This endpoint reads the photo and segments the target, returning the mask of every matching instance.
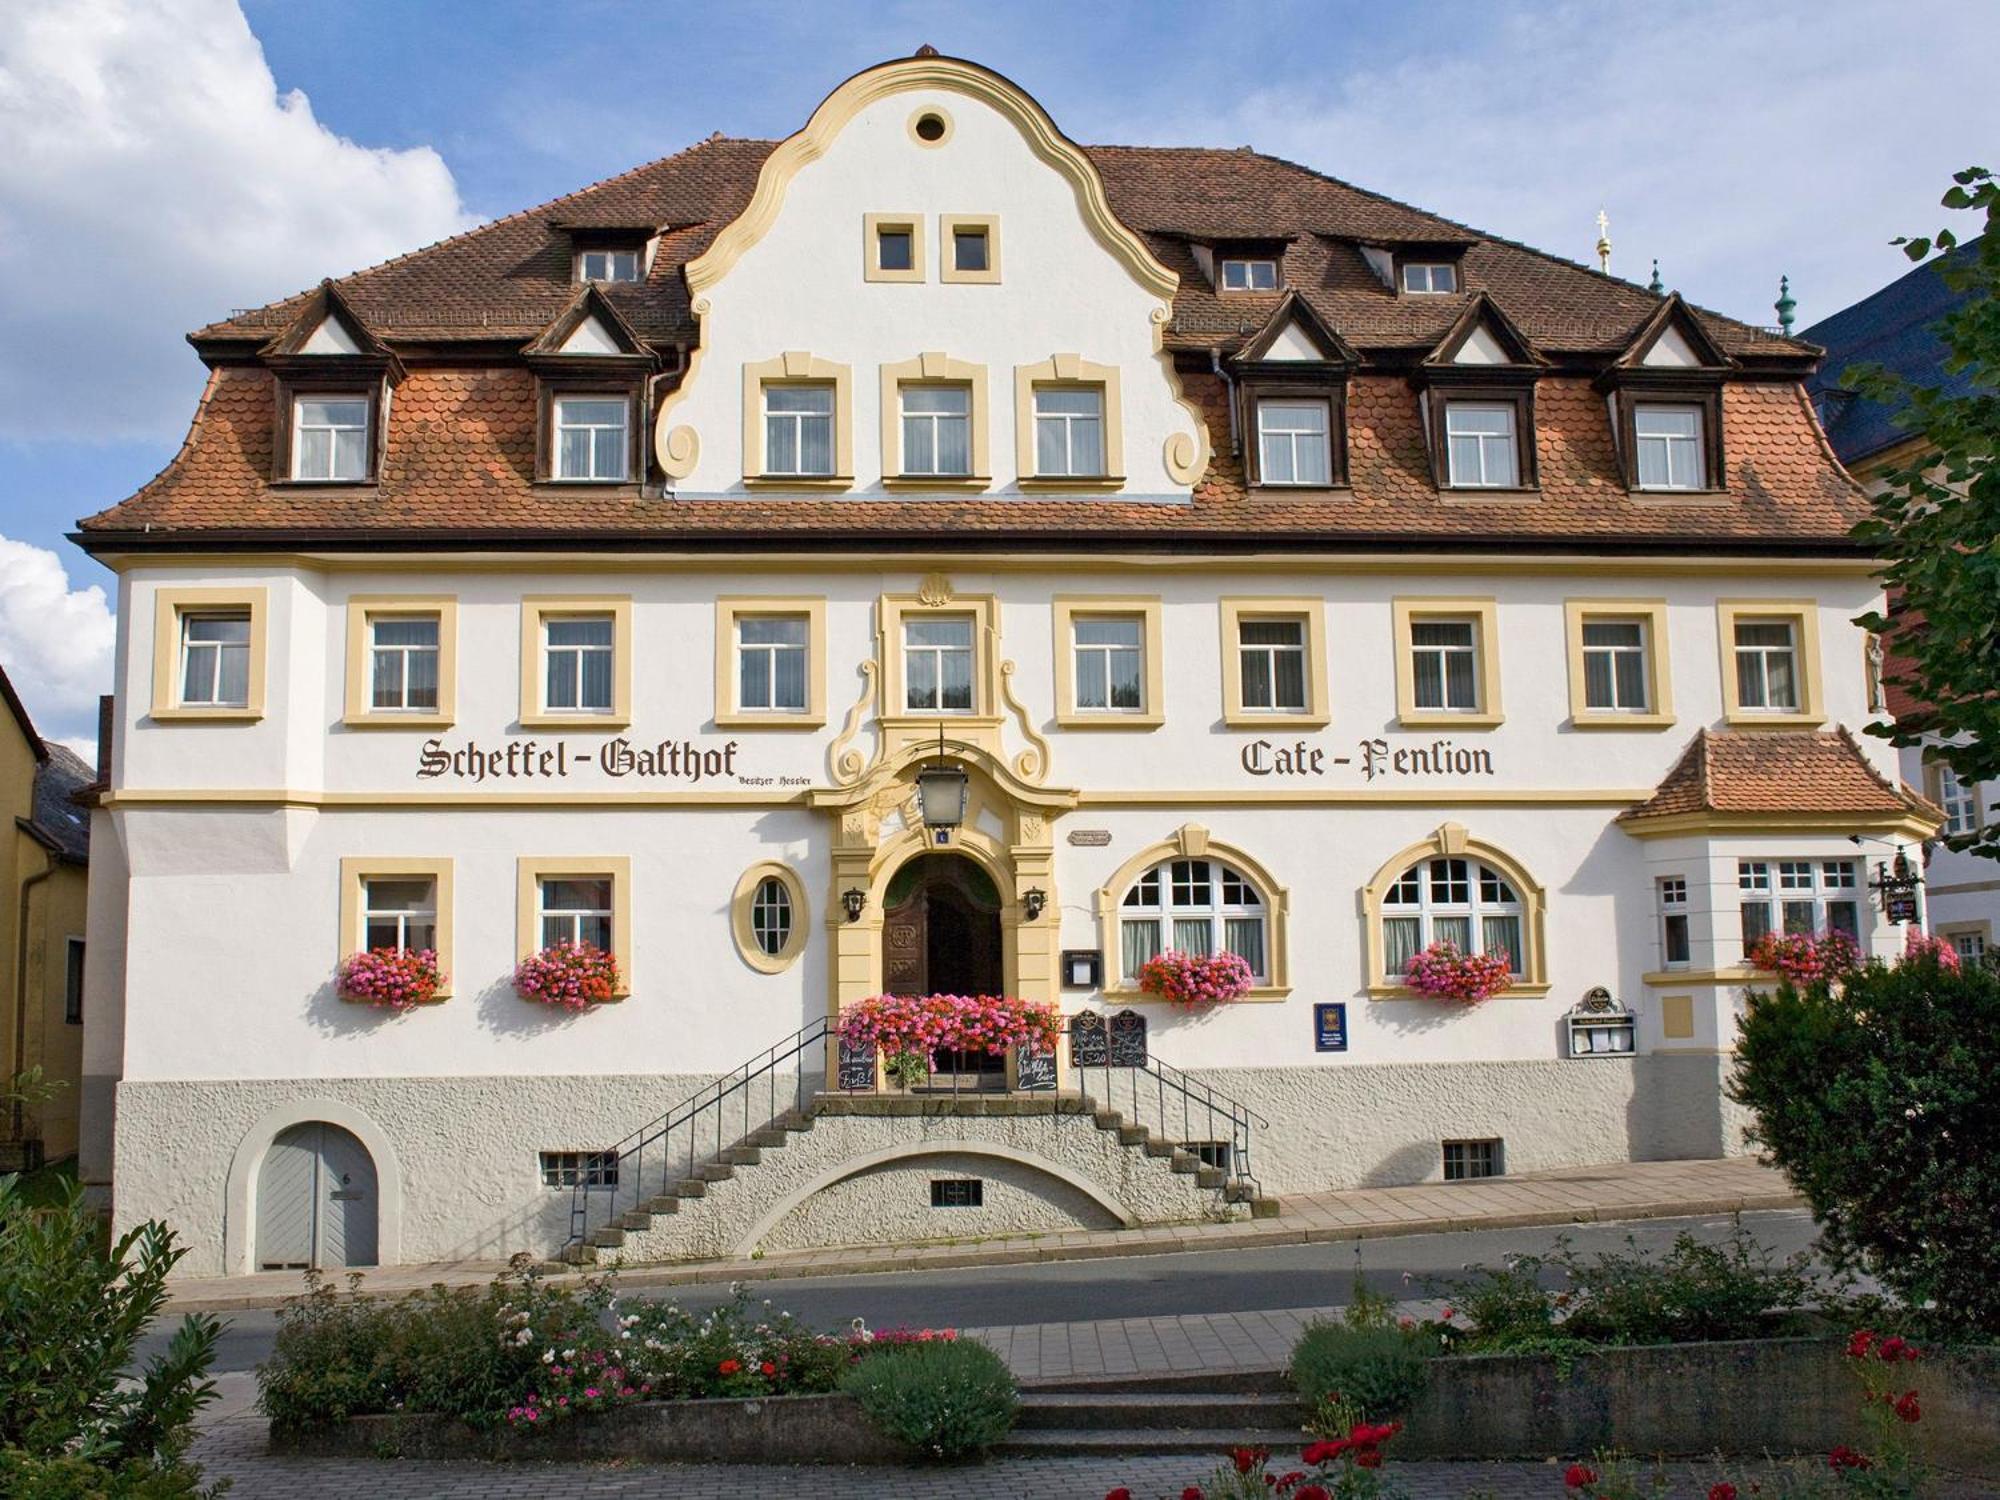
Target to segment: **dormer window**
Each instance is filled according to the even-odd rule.
[[[637,282],[640,278],[640,256],[637,250],[627,249],[586,250],[578,256],[578,278],[585,282]]]
[[[1455,264],[1448,262],[1410,261],[1401,266],[1401,284],[1403,292],[1410,294],[1450,294],[1459,290]]]
[[[360,482],[368,479],[371,400],[367,395],[358,394],[295,396],[292,405],[292,460],[290,477],[295,480],[325,482]]]
[[[624,481],[628,475],[630,399],[618,394],[562,396],[553,401],[554,445],[554,479],[566,481]]]
[[[1244,258],[1226,257],[1220,260],[1220,288],[1225,291],[1276,291],[1279,285],[1278,262],[1272,258]]]

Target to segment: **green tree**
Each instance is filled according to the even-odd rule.
[[[2000,294],[2000,186],[1985,168],[1956,172],[1942,206],[1983,216],[1984,231],[1937,272],[1966,298],[1934,326],[1947,350],[1946,371],[1968,376],[1969,387],[1953,394],[1862,365],[1850,373],[1851,384],[1863,397],[1901,409],[1900,426],[1923,441],[1908,462],[1887,472],[1871,516],[1854,531],[1883,558],[1882,576],[1897,604],[1893,618],[1871,612],[1857,622],[1889,641],[1903,665],[1891,675],[1926,707],[1870,732],[1903,746],[1922,744],[1928,734],[1942,737],[1938,753],[1967,784],[2000,778]],[[1897,240],[1915,262],[1959,248],[1960,237],[1947,227],[1933,236]],[[2000,823],[1947,838],[1948,846],[2000,858]]]

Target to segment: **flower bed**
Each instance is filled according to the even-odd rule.
[[[356,952],[341,962],[336,979],[336,990],[342,999],[400,1012],[435,1000],[445,981],[435,950],[416,951],[379,948]]]
[[[524,999],[564,1009],[577,1010],[615,998],[622,982],[616,957],[590,944],[564,942],[528,956],[519,963],[513,978],[514,990]]]
[[[1465,1003],[1477,1003],[1505,990],[1512,981],[1512,956],[1505,951],[1466,955],[1449,941],[1437,941],[1411,956],[1404,971],[1404,982],[1413,992],[1432,998],[1449,999]]]
[[[1054,1049],[1064,1023],[1057,1005],[1009,997],[934,994],[923,996],[876,995],[862,1000],[841,1014],[839,1039],[851,1048],[874,1048],[884,1054],[891,1072],[907,1083],[921,1080],[928,1070],[929,1055],[941,1050],[957,1049],[998,1053],[1027,1044],[1044,1051]]]
[[[1169,949],[1144,962],[1137,978],[1141,991],[1160,996],[1176,1004],[1193,1008],[1239,1000],[1253,988],[1254,977],[1248,962],[1233,952],[1200,955]]]

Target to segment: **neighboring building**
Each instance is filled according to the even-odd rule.
[[[4,670],[0,672],[0,802],[13,823],[0,855],[0,963],[5,985],[0,1013],[0,1080],[39,1068],[44,1081],[59,1086],[49,1098],[33,1104],[0,1105],[0,1170],[18,1170],[69,1158],[77,1154],[83,1043],[83,987],[89,816],[73,798],[92,781],[92,770],[70,749],[42,740]]]
[[[1949,285],[1941,273],[1947,266],[1967,266],[1977,255],[1976,241],[1919,265],[1879,291],[1806,330],[1801,336],[1826,348],[1825,361],[1808,386],[1837,456],[1871,493],[1882,488],[1884,474],[1921,456],[1923,440],[1904,430],[1901,411],[1859,396],[1842,383],[1849,367],[1875,364],[1908,380],[1961,396],[1973,390],[1971,371],[1946,369],[1946,349],[1934,328],[1938,320],[1964,303],[1968,294]],[[1952,941],[1962,955],[2000,963],[2000,859],[1934,846],[1926,864],[1926,919],[1931,931]],[[1971,833],[2000,818],[2000,781],[1963,784],[1936,754],[1936,737],[1929,744],[1901,750],[1901,773],[1945,812],[1947,833]],[[1893,680],[1884,684],[1885,708],[1900,719],[1921,706]],[[1892,654],[1886,676],[1896,676]]]
[[[1847,732],[1869,720],[1859,613],[1880,601],[1870,560],[1847,538],[1864,502],[1826,448],[1803,391],[1814,350],[1247,150],[1078,147],[1014,84],[972,64],[922,54],[850,78],[785,142],[714,139],[571,196],[193,334],[211,378],[182,452],[138,494],[81,523],[80,542],[119,574],[120,705],[94,906],[92,1088],[116,1092],[117,1224],[165,1215],[191,1245],[183,1271],[555,1252],[580,1232],[633,1258],[1185,1219],[1275,1193],[1739,1150],[1741,1118],[1722,1093],[1750,941],[1768,927],[1843,928],[1886,955],[1902,938],[1871,906],[1866,836],[1925,838],[1936,810],[1893,780],[1894,752]],[[1043,999],[1106,1023],[1046,1058],[939,1058],[960,1088],[1053,1082],[1051,1096],[887,1103],[872,1063],[835,1056],[825,1018],[870,994],[954,991]],[[613,948],[627,980],[618,1002],[554,1014],[512,992],[516,959],[570,934]],[[335,964],[362,943],[439,949],[450,995],[401,1017],[339,1000]],[[1162,948],[1235,951],[1255,974],[1245,1000],[1193,1015],[1139,992],[1139,965]],[[1508,957],[1512,984],[1479,1006],[1414,997],[1401,980],[1410,953],[1436,939]],[[779,1117],[832,1067],[850,1088],[801,1133]],[[967,780],[957,829],[926,823],[927,798]],[[1115,1089],[1125,1128],[1066,1102]]]

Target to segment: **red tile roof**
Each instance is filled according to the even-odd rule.
[[[1626,822],[1694,813],[1751,814],[1764,813],[1915,814],[1942,822],[1943,815],[1932,803],[1906,786],[1894,784],[1875,770],[1845,726],[1835,731],[1700,731],[1649,800],[1619,815]]]

